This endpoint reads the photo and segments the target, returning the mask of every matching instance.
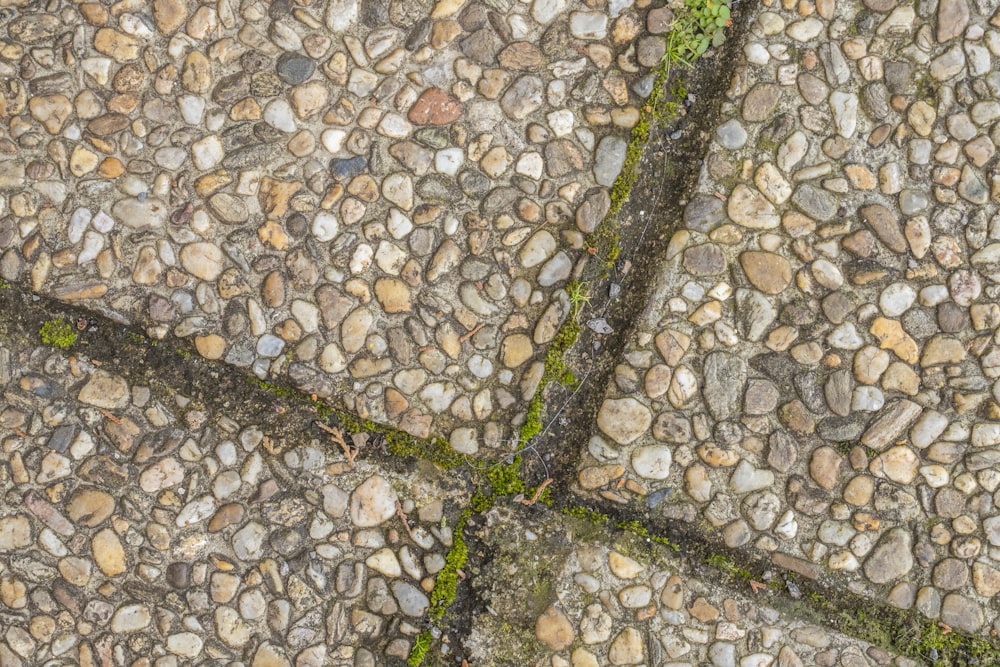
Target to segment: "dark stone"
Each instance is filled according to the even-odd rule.
[[[698,194],[689,201],[685,208],[683,216],[684,223],[687,228],[698,232],[707,233],[724,222],[727,218],[725,210],[725,202],[714,196],[710,195]]]
[[[430,254],[437,246],[436,233],[434,229],[430,227],[419,227],[412,232],[408,238],[410,249],[414,254],[420,257],[424,257]]]
[[[717,244],[708,243],[689,247],[684,251],[683,258],[684,268],[693,275],[700,276],[718,275],[724,272],[726,268],[725,256],[721,248]]]
[[[967,329],[970,325],[969,318],[967,311],[952,301],[948,301],[937,305],[937,321],[941,331],[948,333],[957,333]]]
[[[173,587],[179,589],[187,588],[191,582],[191,565],[187,562],[175,562],[168,565],[166,571],[168,583]]]
[[[515,201],[520,197],[519,193],[516,189],[509,187],[499,187],[492,190],[483,201],[480,208],[483,214],[493,214],[511,210]]]
[[[365,172],[368,166],[367,161],[363,156],[357,156],[355,157],[346,159],[342,158],[335,158],[331,159],[330,170],[333,177],[339,180],[348,180]]]
[[[68,91],[73,89],[75,82],[72,76],[68,73],[63,72],[45,76],[37,77],[30,80],[29,89],[33,96],[40,96],[58,94],[64,94]]]
[[[821,304],[825,315],[833,324],[841,324],[854,309],[855,306],[850,297],[840,292],[832,292],[824,298]]]
[[[221,106],[227,107],[250,95],[250,77],[245,73],[240,72],[221,78],[212,92],[212,99]]]
[[[777,145],[783,142],[796,128],[798,123],[794,115],[786,113],[776,115],[773,120],[762,129],[758,140],[758,144],[766,143]]]
[[[943,487],[937,491],[934,499],[936,512],[943,517],[954,519],[961,515],[965,508],[966,498],[964,494],[952,487]]]
[[[262,164],[266,164],[273,156],[282,151],[283,147],[281,144],[274,143],[270,144],[255,144],[246,146],[228,153],[223,160],[223,166],[229,169],[240,169],[252,166],[258,166]]]
[[[405,48],[410,51],[414,51],[426,43],[430,35],[432,24],[431,19],[425,16],[413,24],[405,40]]]
[[[856,441],[864,431],[866,418],[862,415],[848,415],[846,416],[832,416],[820,420],[817,425],[817,433],[823,440],[831,442],[845,442]]]
[[[359,4],[359,23],[370,28],[381,28],[389,23],[389,0],[361,0]]]
[[[929,337],[938,333],[938,327],[934,313],[931,309],[920,307],[913,307],[901,316],[901,322],[905,331],[918,341]]]
[[[458,176],[458,183],[464,193],[469,197],[473,199],[479,200],[486,196],[490,189],[492,182],[483,174],[477,170],[473,169],[465,169]]]
[[[550,59],[557,59],[566,56],[571,42],[574,41],[569,31],[568,21],[555,21],[545,32],[541,38],[540,43],[543,53]]]
[[[797,453],[798,443],[791,435],[784,431],[775,431],[770,436],[768,442],[768,449],[767,460],[769,465],[780,472],[784,473],[789,471],[795,463],[797,459]]]
[[[824,414],[828,411],[824,396],[824,392],[815,373],[811,371],[809,372],[799,373],[794,376],[793,381],[796,391],[805,406],[812,412],[818,414]]]
[[[863,108],[876,120],[884,120],[890,115],[891,111],[889,99],[890,94],[884,83],[879,81],[868,85],[864,88],[861,99]]]
[[[838,206],[836,198],[830,193],[809,184],[803,184],[796,189],[792,197],[792,202],[805,213],[815,219],[823,221],[830,220],[837,214]]]
[[[482,28],[463,40],[460,45],[461,50],[464,55],[475,62],[485,67],[495,65],[497,55],[503,44],[494,31],[488,28]]]
[[[904,94],[908,92],[911,83],[912,75],[912,68],[911,64],[905,61],[886,61],[884,64],[884,74],[886,83],[889,89],[892,94]]]
[[[69,447],[76,435],[78,428],[74,425],[64,425],[59,427],[54,431],[47,444],[49,448],[58,452],[63,453],[67,452]]]
[[[297,85],[306,81],[316,71],[316,64],[312,59],[297,53],[286,52],[279,56],[276,65],[276,73],[278,78],[285,83],[291,85]]]

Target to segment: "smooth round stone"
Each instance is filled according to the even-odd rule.
[[[461,427],[452,431],[449,437],[449,442],[452,448],[457,452],[467,454],[475,454],[479,449],[476,431],[474,428],[466,427]]]
[[[747,133],[737,120],[731,119],[717,128],[716,133],[719,143],[724,147],[728,149],[738,149],[745,145],[747,138]]]
[[[672,457],[669,447],[658,445],[650,445],[638,448],[632,454],[631,461],[633,469],[639,476],[649,479],[665,479],[669,474]]]
[[[339,229],[338,221],[335,215],[331,212],[325,211],[320,211],[315,217],[312,224],[311,229],[313,235],[318,241],[325,242],[329,242],[335,238]]]
[[[276,357],[280,354],[284,347],[285,342],[280,338],[271,334],[265,334],[258,340],[256,348],[258,354],[264,357],[272,358]]]
[[[313,60],[303,55],[295,53],[284,53],[278,59],[276,65],[276,71],[278,78],[285,83],[291,85],[297,85],[302,83],[308,79],[316,70],[316,65]]]
[[[207,281],[215,281],[223,271],[224,257],[221,249],[212,243],[204,242],[199,242],[185,245],[180,252],[180,258],[183,268],[194,277]]]
[[[894,283],[885,288],[882,292],[879,299],[879,305],[883,313],[887,317],[896,317],[903,314],[912,306],[916,299],[917,295],[915,289],[911,286],[905,283]]]

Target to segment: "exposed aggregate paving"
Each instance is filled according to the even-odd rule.
[[[589,260],[587,239],[612,205],[610,195],[680,4],[645,0],[417,1],[63,3],[12,4],[0,10],[0,279],[163,337],[190,338],[201,357],[297,388],[417,437],[444,436],[461,455],[509,455],[544,371],[545,352],[571,308],[565,288]],[[1000,16],[995,0],[766,0],[741,8],[749,20],[697,181],[680,221],[653,220],[670,238],[596,414],[571,416],[593,435],[579,446],[574,492],[609,509],[638,507],[771,563],[777,571],[922,614],[948,629],[985,637],[1000,631],[994,599],[1000,587],[1000,308],[1000,182],[995,155],[1000,138]],[[103,370],[100,358],[21,341],[0,342],[0,665],[388,665],[406,662],[428,620],[429,598],[468,496],[461,468],[453,484],[367,456],[369,433],[271,438],[266,414],[247,419]],[[514,503],[475,517],[468,526],[477,548],[464,572],[467,616],[434,633],[433,664],[782,666],[919,664],[759,602],[753,590],[710,579],[681,552],[587,533],[578,522]]]

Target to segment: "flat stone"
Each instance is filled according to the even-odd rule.
[[[149,608],[145,605],[141,604],[128,604],[117,609],[111,619],[111,628],[114,633],[123,633],[136,632],[149,626],[152,619]]]
[[[111,213],[115,220],[130,228],[139,230],[146,229],[158,229],[163,227],[167,220],[169,213],[165,204],[156,198],[147,197],[143,200],[129,198],[117,201],[111,208]]]
[[[225,262],[222,250],[214,244],[206,242],[196,242],[184,246],[180,252],[181,264],[188,273],[197,278],[210,282],[216,280],[221,274],[224,268]]]
[[[862,436],[861,443],[876,450],[880,450],[890,443],[895,442],[902,433],[914,422],[921,412],[920,405],[906,399],[901,399],[894,402],[885,408]]]
[[[740,264],[750,283],[759,290],[767,294],[779,294],[789,286],[792,276],[791,266],[788,260],[776,254],[762,251],[748,251],[740,254]]]
[[[967,0],[940,0],[938,5],[937,18],[937,30],[936,35],[938,43],[944,43],[963,34],[970,18],[970,12]]]
[[[781,87],[775,84],[759,83],[750,90],[744,98],[742,106],[743,119],[748,122],[763,122],[771,118],[781,96]]]
[[[623,138],[612,136],[606,136],[598,143],[594,168],[593,169],[594,177],[598,184],[608,187],[613,186],[623,166],[628,146]]]
[[[809,184],[804,184],[797,187],[792,196],[792,202],[807,215],[814,219],[824,221],[832,219],[838,211],[838,204],[836,198],[830,193]]]
[[[77,399],[83,403],[110,410],[122,409],[128,406],[130,399],[129,387],[125,379],[102,370],[97,370],[79,392]]]
[[[726,203],[716,197],[711,195],[698,194],[693,196],[685,207],[683,217],[684,223],[687,228],[697,232],[707,233],[726,221]]]
[[[670,448],[662,445],[650,445],[634,449],[631,458],[632,467],[636,474],[647,479],[666,479],[669,475],[672,458]]]
[[[740,400],[747,377],[747,367],[745,362],[736,355],[720,352],[713,352],[705,358],[703,394],[710,413],[716,420],[725,420],[735,417],[740,411]]]
[[[721,247],[715,244],[708,243],[689,247],[685,249],[683,257],[684,268],[693,275],[698,276],[720,275],[726,269],[727,263]]]
[[[634,398],[628,397],[620,399],[605,399],[598,413],[597,424],[600,429],[620,445],[628,444],[634,441],[648,430],[652,422],[652,415],[647,407]]]
[[[980,603],[957,593],[951,593],[944,598],[941,609],[941,621],[958,631],[971,634],[979,631],[984,621],[983,612]]]
[[[536,619],[535,632],[537,639],[554,651],[560,651],[570,646],[575,638],[575,633],[573,625],[565,614],[554,606],[550,606]]]
[[[867,578],[875,584],[887,584],[909,573],[913,566],[912,543],[912,537],[909,531],[903,528],[894,528],[885,534],[864,564],[864,571]]]
[[[0,518],[0,552],[9,552],[32,545],[32,534],[30,521],[27,515],[19,514],[18,515],[8,516]]]
[[[727,207],[727,215],[736,223],[752,229],[774,229],[780,225],[780,219],[773,205],[758,191],[743,184],[738,184],[728,198]]]
[[[423,92],[408,112],[407,117],[409,121],[417,125],[446,125],[460,117],[464,109],[462,103],[445,91],[439,88],[429,88]]]
[[[608,659],[612,665],[637,665],[644,662],[644,645],[642,637],[638,630],[630,626],[623,629],[612,641],[608,651]]]
[[[305,82],[316,71],[316,64],[314,60],[301,54],[287,52],[278,57],[276,64],[276,72],[279,79],[285,83],[293,86]]]
[[[351,495],[350,504],[350,515],[353,524],[359,527],[372,527],[380,525],[392,517],[395,513],[396,494],[387,480],[380,475],[373,475],[356,488]]]

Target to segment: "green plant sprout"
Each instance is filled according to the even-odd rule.
[[[71,325],[64,320],[60,319],[56,320],[49,320],[44,323],[39,332],[42,340],[45,344],[61,349],[66,349],[74,345],[77,339],[77,334],[73,329]]]

